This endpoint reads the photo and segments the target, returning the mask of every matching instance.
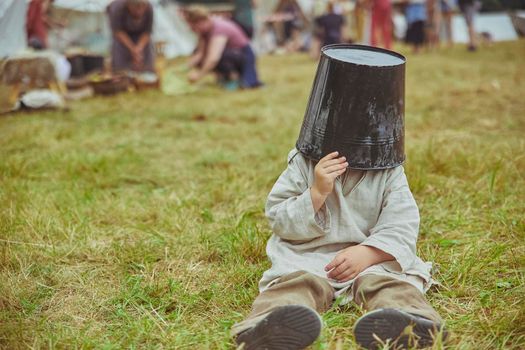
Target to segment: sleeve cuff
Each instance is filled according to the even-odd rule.
[[[400,249],[396,248],[396,247],[376,239],[375,237],[371,236],[360,244],[363,245],[370,246],[381,250],[388,254],[392,255],[401,267],[401,272],[404,272],[413,265],[414,260],[414,256],[408,256],[400,253]]]
[[[314,210],[313,205],[311,198],[310,189],[307,189],[302,195],[302,215],[306,232],[314,230],[323,234],[327,234],[329,232],[331,224],[331,214],[325,203],[316,214]]]

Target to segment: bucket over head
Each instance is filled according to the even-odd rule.
[[[396,167],[405,161],[404,146],[404,105],[405,57],[395,52],[378,48],[360,45],[337,44],[323,47],[319,64],[299,137],[296,144],[297,149],[310,159],[317,160],[334,151],[338,151],[341,156],[345,156],[350,168],[361,169],[382,169]]]

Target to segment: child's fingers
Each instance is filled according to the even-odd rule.
[[[347,169],[346,167],[340,170],[336,171],[335,171],[327,175],[328,176],[330,180],[334,180],[339,176],[343,174]]]
[[[346,158],[344,157],[340,157],[338,158],[325,161],[321,166],[323,168],[325,168],[342,163],[346,161]]]
[[[330,153],[324,157],[320,159],[319,164],[323,164],[327,161],[336,158],[339,154],[340,153],[336,151],[331,153]]]
[[[356,277],[357,276],[357,272],[350,269],[347,269],[344,273],[339,276],[336,277],[336,280],[341,283],[344,282],[346,282]]]
[[[345,259],[340,256],[336,256],[327,266],[326,264],[325,271],[329,271],[336,267],[344,261],[344,260]]]
[[[331,278],[339,282],[341,282],[345,281],[349,278],[354,275],[354,271],[351,266],[348,266],[345,270]]]
[[[346,168],[348,165],[347,161],[346,163],[345,161],[344,163],[333,165],[324,169],[324,171],[326,174],[330,174],[334,172],[339,171]]]
[[[327,276],[328,278],[337,279],[338,279],[338,276],[340,276],[344,274],[348,268],[349,266],[349,264],[345,260],[335,268],[328,273]]]

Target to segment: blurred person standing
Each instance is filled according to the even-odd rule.
[[[391,0],[372,0],[372,4],[371,35],[371,46],[380,46],[387,49],[391,49],[392,43],[392,11]],[[380,31],[381,32],[381,36],[382,46],[379,42],[378,37]]]
[[[320,37],[322,46],[333,44],[342,43],[343,41],[343,28],[345,24],[345,18],[340,13],[336,13],[334,3],[330,1],[327,5],[327,13],[315,19],[315,24],[320,30]]]
[[[206,8],[201,6],[190,6],[185,10],[184,14],[190,28],[199,36],[196,51],[190,59],[189,65],[192,69],[188,76],[189,82],[197,82],[212,71],[217,74],[219,81],[225,88],[233,90],[239,86],[243,88],[255,88],[262,85],[258,78],[256,68],[256,57],[250,45],[249,39],[240,27],[233,21],[223,18],[211,16]]]
[[[414,53],[418,53],[425,42],[425,23],[427,19],[425,0],[409,0],[406,6],[405,10],[405,14],[407,25],[407,30],[405,39],[406,43],[412,45]]]
[[[327,12],[324,14],[315,18],[314,22],[315,26],[311,53],[313,58],[319,57],[321,47],[328,45],[342,43],[343,41],[343,28],[345,24],[345,19],[343,15],[337,13],[333,2],[329,1],[327,5]]]
[[[111,51],[112,69],[115,71],[124,71],[129,70],[154,72],[154,50],[151,36],[153,24],[153,9],[150,3],[146,0],[115,0],[107,6],[107,11],[113,36]]]
[[[440,37],[442,17],[441,6],[441,0],[427,0],[426,2],[427,18],[425,34],[426,34],[426,41],[429,48],[431,49],[439,47],[440,43]]]
[[[457,6],[456,0],[440,0],[441,8],[441,12],[442,26],[444,29],[444,36],[447,43],[450,48],[453,44],[452,23],[452,18],[454,11]]]
[[[458,4],[466,22],[468,33],[469,38],[468,51],[476,51],[477,47],[477,40],[475,31],[474,27],[474,23],[475,17],[481,8],[481,2],[477,0],[458,0]]]
[[[253,37],[254,29],[253,9],[257,6],[256,0],[234,0],[234,5],[233,20],[243,29],[245,33],[250,39]]]
[[[280,23],[282,26],[282,31],[276,28],[276,32],[278,37],[278,46],[285,46],[287,50],[292,52],[297,51],[302,48],[302,44],[300,36],[302,29],[307,25],[308,20],[296,0],[280,0],[275,9],[274,14],[281,18],[281,20],[275,23],[278,28]]]

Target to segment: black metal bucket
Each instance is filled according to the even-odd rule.
[[[346,157],[350,168],[361,169],[383,169],[395,167],[403,163],[405,159],[404,148],[404,109],[405,57],[395,52],[374,47],[359,45],[336,44],[323,47],[315,79],[299,137],[296,145],[297,149],[307,157],[317,161],[329,153],[337,151]]]

